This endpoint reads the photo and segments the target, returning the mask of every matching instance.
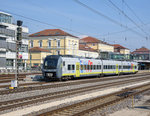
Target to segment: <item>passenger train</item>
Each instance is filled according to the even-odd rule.
[[[59,79],[59,80],[71,78],[78,77],[97,76],[99,77],[105,75],[116,75],[120,74],[137,73],[138,71],[138,63],[133,61],[124,61],[106,60],[90,58],[86,58],[69,56],[53,55],[48,55],[44,60],[42,71],[45,80],[46,79]]]

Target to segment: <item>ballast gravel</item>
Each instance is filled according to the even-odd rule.
[[[117,80],[103,81],[101,81],[93,83],[83,84],[75,85],[60,87],[47,89],[37,90],[23,92],[17,93],[12,94],[0,95],[0,102],[5,101],[16,99],[28,97],[33,96],[39,95],[43,94],[56,92],[61,91],[67,90],[74,89],[91,86],[105,84],[113,82],[117,82],[121,80],[123,81],[125,80],[129,80],[127,79],[119,79]],[[51,82],[50,85],[52,85]],[[130,82],[129,84],[131,84]],[[127,83],[126,85],[128,85]]]
[[[56,101],[57,100],[54,100],[50,102],[45,103],[40,105],[32,106],[27,108],[21,109],[17,111],[12,111],[14,112],[7,113],[1,116],[8,116],[12,115],[19,116],[27,114],[32,112],[36,112],[42,110],[42,109],[55,108],[60,107],[64,105],[69,105],[73,103],[75,103],[89,99],[94,98],[99,96],[108,94],[113,92],[120,91],[120,90],[125,88],[128,87],[136,86],[141,85],[147,83],[149,83],[149,81],[145,81],[147,82],[140,82],[136,84],[126,86],[111,88],[95,92],[91,92],[83,95],[78,95],[71,97],[70,98],[66,96],[65,99],[61,99]]]

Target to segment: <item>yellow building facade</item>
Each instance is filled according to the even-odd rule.
[[[44,58],[48,55],[51,55],[51,52],[45,49],[44,49],[37,47],[32,47],[34,48],[30,48],[29,51],[29,57],[27,63],[29,68],[30,67],[37,67],[42,66],[40,65],[44,63],[43,62]]]
[[[102,41],[97,39],[93,37],[87,37],[80,39],[80,44],[85,44],[89,46],[91,48],[97,50],[97,52],[102,52],[100,51],[105,52],[114,52],[114,46]]]
[[[30,35],[29,38],[29,49],[31,49],[37,47],[38,47],[44,50],[47,50],[47,52],[32,52],[30,53],[33,58],[35,57],[36,59],[43,60],[43,56],[45,59],[46,55],[78,55],[79,43],[79,38],[72,35],[59,29],[47,29],[42,31],[41,31]],[[31,59],[30,56],[29,54],[29,59]],[[33,62],[35,62],[34,60]],[[42,62],[41,63],[42,65]]]

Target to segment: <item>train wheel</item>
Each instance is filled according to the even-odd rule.
[[[57,81],[62,81],[62,77],[57,79],[59,80]]]

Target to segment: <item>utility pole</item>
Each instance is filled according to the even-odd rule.
[[[16,87],[16,89],[19,85],[19,81],[18,83],[19,79],[19,65],[18,61],[19,57],[19,48],[21,48],[22,40],[22,27],[21,27],[23,22],[19,20],[18,19],[17,24],[18,28],[17,26],[17,32],[16,45],[16,57],[15,68],[16,72],[15,70],[15,76],[14,87]]]

